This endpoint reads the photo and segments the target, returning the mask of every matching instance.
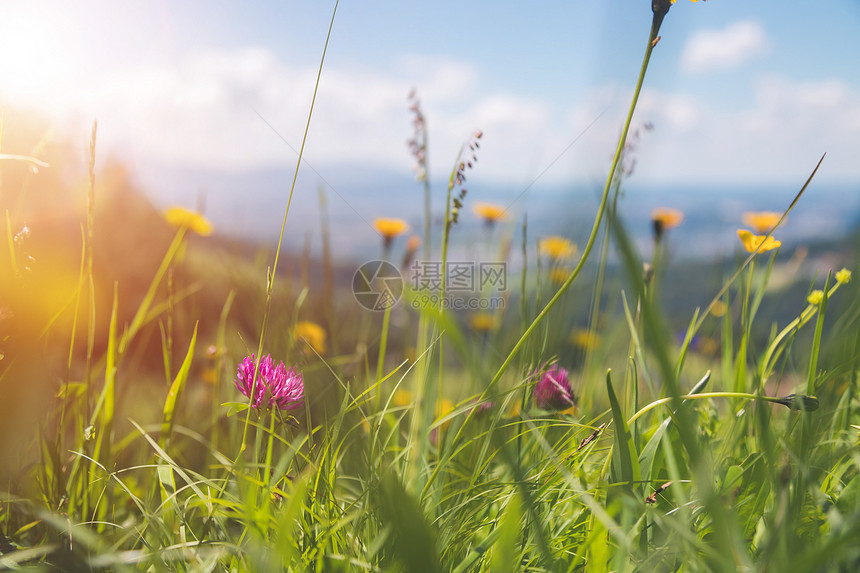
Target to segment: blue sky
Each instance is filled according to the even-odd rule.
[[[477,129],[484,130],[479,167],[472,178],[488,185],[520,187],[541,174],[538,184],[558,187],[602,184],[641,61],[651,20],[649,0],[515,2],[510,0],[418,3],[388,0],[367,2],[343,1],[338,7],[305,156],[319,173],[346,188],[351,174],[368,178],[376,172],[408,176],[413,164],[404,144],[411,134],[407,94],[417,88],[429,124],[431,175],[445,179],[461,143]],[[0,3],[0,104],[6,109],[30,108],[52,119],[58,133],[85,143],[93,117],[99,119],[99,156],[119,156],[140,174],[165,166],[233,174],[295,167],[295,156],[268,124],[298,149],[333,3],[326,1],[235,2],[181,1],[33,0]],[[654,186],[691,185],[723,186],[782,185],[796,191],[824,151],[829,154],[817,178],[821,183],[860,184],[860,4],[857,0],[779,1],[680,0],[667,15],[648,73],[634,125],[654,124],[637,148],[637,168],[630,183]]]

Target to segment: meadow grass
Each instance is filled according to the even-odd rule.
[[[9,393],[4,416],[18,411],[14,448],[5,443],[0,476],[0,569],[55,571],[706,571],[850,571],[860,566],[860,487],[857,427],[860,306],[848,271],[835,269],[798,299],[780,303],[794,310],[785,323],[761,324],[760,311],[776,295],[767,288],[772,274],[786,264],[772,236],[809,186],[817,166],[778,219],[758,236],[747,237],[733,266],[716,268],[719,284],[701,296],[711,302],[683,318],[663,310],[669,279],[685,269],[669,269],[672,221],[657,217],[649,266],[619,222],[630,124],[668,2],[656,1],[645,57],[590,234],[572,268],[573,245],[534,236],[525,220],[519,228],[523,272],[505,305],[476,318],[446,309],[446,276],[431,305],[407,284],[400,304],[376,313],[360,309],[348,288],[335,283],[324,195],[320,193],[324,288],[314,292],[306,252],[298,285],[277,272],[290,201],[272,263],[264,268],[237,257],[221,272],[197,235],[212,232],[203,216],[183,209],[170,214],[176,230],[129,312],[123,312],[122,285],[101,286],[93,246],[98,239],[95,125],[91,137],[86,217],[82,225],[78,276],[62,298],[36,301],[27,260],[27,238],[18,231],[14,210],[5,212],[0,322],[16,325],[0,335],[0,387]],[[478,150],[478,134],[454,158],[439,241],[442,263],[457,235],[457,214],[467,203],[463,182]],[[280,394],[270,370],[283,360],[303,377],[303,400],[271,404]],[[425,206],[432,193],[426,171],[427,133],[417,96],[410,97],[417,124],[413,150],[421,168]],[[37,405],[18,398],[37,377],[52,376],[51,398]],[[203,280],[229,284],[229,292],[217,304],[201,303]],[[500,215],[486,225],[505,245],[515,241]],[[430,257],[431,221],[428,205],[424,229],[424,258]],[[238,365],[247,364],[244,397],[234,385]],[[383,240],[383,258],[390,258],[394,231]],[[571,316],[583,317],[584,326],[570,335]],[[678,340],[673,324],[680,318],[686,326]]]

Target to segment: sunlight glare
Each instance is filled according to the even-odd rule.
[[[75,57],[78,48],[73,41],[72,27],[62,22],[60,13],[37,8],[32,4],[4,5],[0,22],[0,92],[0,99],[5,104],[21,104],[38,107],[46,111],[55,109],[62,104],[63,95],[69,95],[64,87],[71,86],[78,62]]]

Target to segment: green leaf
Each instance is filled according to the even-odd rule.
[[[102,391],[98,399],[96,408],[90,420],[90,426],[95,425],[97,415],[101,414],[101,430],[98,435],[95,450],[101,458],[106,460],[105,456],[110,452],[111,448],[115,410],[116,394],[115,388],[117,368],[117,324],[118,302],[118,284],[114,282],[114,293],[112,311],[109,325],[108,346],[105,358],[105,383]]]
[[[428,524],[418,504],[407,492],[394,474],[389,473],[381,479],[378,503],[384,520],[383,525],[391,529],[392,535],[389,549],[405,570],[411,573],[430,573],[442,571],[436,546],[435,534]]]
[[[509,501],[500,525],[501,535],[493,547],[493,553],[491,563],[491,573],[516,573],[521,570],[517,547],[520,531],[521,510],[519,496],[512,495]]]
[[[860,504],[860,476],[855,476],[843,489],[836,503],[837,508],[844,514],[849,514],[854,511]]]
[[[641,452],[639,459],[639,463],[645,480],[654,480],[658,477],[655,473],[654,463],[660,446],[663,435],[672,424],[673,418],[667,417],[660,425],[651,437]],[[710,370],[705,375],[688,393],[689,395],[698,394],[704,389],[710,378]],[[682,404],[688,402],[685,400]]]
[[[633,438],[613,389],[611,379],[611,370],[608,370],[606,379],[608,395],[615,427],[615,447],[612,460],[612,473],[615,482],[625,482],[629,484],[640,481],[641,477],[638,456]]]
[[[197,328],[197,323],[195,326],[189,348],[183,363],[174,380],[168,393],[164,408],[161,434],[159,440],[159,445],[165,449],[168,442],[174,425],[176,405],[181,395],[188,377],[196,342]]]

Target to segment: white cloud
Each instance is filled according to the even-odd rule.
[[[251,47],[240,50],[191,53],[173,66],[130,67],[89,79],[87,90],[73,89],[75,78],[68,86],[52,86],[67,94],[43,110],[65,128],[82,132],[95,116],[99,121],[99,141],[102,149],[118,149],[134,157],[140,166],[152,161],[197,167],[235,170],[294,166],[295,154],[280,138],[279,134],[297,150],[301,143],[317,72],[314,67],[288,65],[263,48]],[[480,154],[482,172],[496,179],[523,178],[521,158],[554,131],[549,106],[542,101],[501,93],[477,93],[478,74],[473,66],[459,61],[405,55],[392,75],[372,70],[328,66],[322,74],[304,158],[317,168],[342,163],[409,172],[413,164],[405,144],[412,131],[407,96],[413,87],[417,88],[429,124],[431,173],[447,173],[462,143],[479,128],[488,134],[483,143],[493,151]]]
[[[754,21],[744,20],[732,24],[721,30],[703,30],[692,36],[683,50],[681,61],[681,69],[686,72],[696,73],[714,69],[728,69],[735,68],[763,54],[767,47],[767,39],[766,34],[762,26]]]
[[[647,89],[642,95],[637,107],[638,117],[649,117],[651,121],[675,132],[682,133],[695,128],[699,125],[703,111],[700,105],[691,97],[680,94],[668,94],[660,93]]]
[[[540,174],[542,184],[555,184],[582,179],[599,181],[605,176],[630,96],[629,89],[605,84],[592,89],[572,108],[558,109],[537,95],[529,97],[502,92],[483,92],[476,68],[461,61],[408,56],[391,72],[331,66],[324,70],[304,158],[325,176],[327,167],[349,165],[408,173],[413,165],[404,142],[412,135],[406,94],[417,87],[429,123],[431,174],[440,177],[449,172],[461,145],[478,128],[484,132],[478,166],[469,181],[522,185]],[[246,170],[270,167],[294,167],[295,155],[267,125],[266,121],[297,150],[301,142],[316,75],[315,67],[288,64],[261,47],[230,51],[208,51],[190,55],[171,66],[128,67],[88,79],[86,91],[77,87],[81,80],[55,87],[47,93],[64,93],[48,108],[60,128],[72,125],[75,134],[86,133],[93,117],[99,118],[99,145],[102,152],[124,154],[136,169],[145,169],[154,162],[219,170]],[[750,106],[739,110],[717,110],[689,94],[643,90],[633,127],[650,120],[655,126],[639,143],[636,177],[643,181],[721,181],[793,179],[826,150],[829,154],[821,175],[840,179],[860,177],[860,90],[839,79],[804,83],[774,76],[760,80]]]
[[[798,82],[782,77],[772,76],[760,80],[756,86],[752,104],[749,108],[726,111],[710,109],[699,102],[692,105],[699,110],[695,129],[683,130],[655,120],[656,129],[641,147],[640,177],[656,180],[669,178],[691,181],[763,183],[769,182],[802,183],[824,151],[828,154],[816,178],[834,181],[857,180],[860,175],[856,159],[860,154],[860,89],[840,80],[826,80],[818,82]],[[672,100],[670,94],[649,94],[648,98]]]

